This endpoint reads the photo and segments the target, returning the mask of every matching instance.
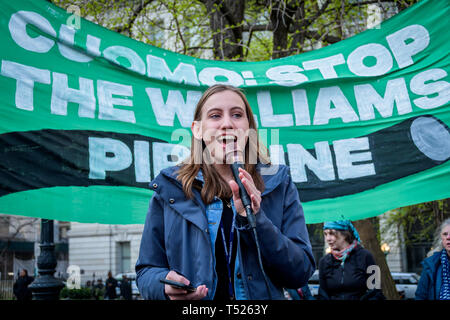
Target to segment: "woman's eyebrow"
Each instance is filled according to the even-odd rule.
[[[216,110],[220,111],[223,109],[216,107],[214,107],[209,109],[208,108],[207,112],[214,111],[218,111]]]
[[[212,108],[207,110],[206,112],[208,113],[214,111],[218,111],[222,112],[224,111],[223,108],[217,107],[212,107]],[[229,109],[230,111],[234,111],[235,109],[239,109],[241,111],[245,111],[245,109],[243,107],[239,106],[234,106]]]

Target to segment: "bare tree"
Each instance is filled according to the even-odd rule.
[[[26,229],[31,229],[35,228],[37,223],[39,219],[37,218],[14,216],[0,214],[0,240],[6,243],[16,240],[21,240],[26,239],[26,233],[30,231]],[[8,257],[12,256],[8,252],[8,246],[6,245],[0,248],[0,270],[4,273],[7,269],[7,265],[12,261],[8,261]]]

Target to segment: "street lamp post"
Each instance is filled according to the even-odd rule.
[[[385,257],[389,254],[390,250],[390,248],[388,244],[387,243],[383,243],[381,246],[381,249],[385,255]]]
[[[54,278],[55,269],[57,264],[55,253],[53,224],[53,220],[41,219],[41,236],[40,253],[37,262],[39,276],[35,280],[29,287],[32,291],[34,300],[58,300],[60,291],[65,286],[62,282]]]

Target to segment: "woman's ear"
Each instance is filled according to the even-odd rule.
[[[200,140],[202,140],[202,132],[201,121],[193,121],[191,125],[191,130],[195,139]]]

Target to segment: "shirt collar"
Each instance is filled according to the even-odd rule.
[[[204,183],[204,179],[202,171],[202,169],[200,168],[197,174],[195,179],[200,181],[203,185]]]

